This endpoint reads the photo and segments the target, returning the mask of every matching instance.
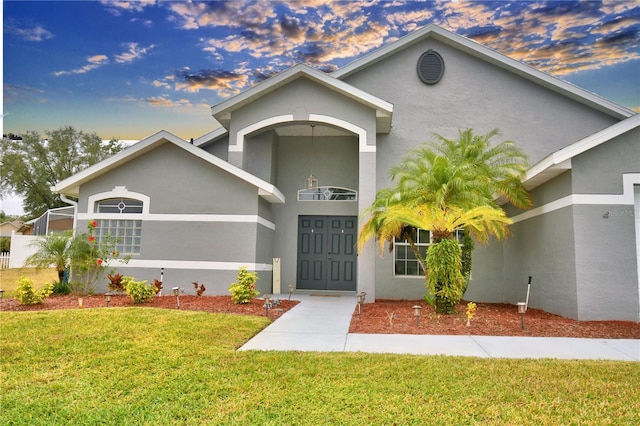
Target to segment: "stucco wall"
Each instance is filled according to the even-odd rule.
[[[499,128],[503,139],[514,139],[528,153],[532,165],[550,153],[581,139],[616,122],[616,120],[504,70],[473,57],[435,40],[427,40],[410,47],[345,79],[349,83],[392,103],[394,107],[393,128],[391,134],[378,136],[379,184],[386,185],[388,169],[417,144],[432,138],[434,132],[449,137],[456,137],[459,129],[473,128],[477,134],[482,134],[494,128]],[[441,82],[432,86],[424,85],[417,76],[416,65],[420,55],[431,48],[441,54],[445,63],[445,72]]]
[[[593,204],[575,206],[576,265],[578,281],[579,319],[584,320],[593,320],[614,318],[639,321],[640,317],[639,294],[640,288],[637,263],[634,206],[632,201],[628,204],[608,204],[611,194],[621,194],[625,191],[633,193],[633,188],[623,188],[623,173],[640,173],[640,130],[637,129],[590,150],[573,159],[573,184],[575,193],[593,194]]]
[[[281,272],[282,288],[286,289],[288,284],[296,284],[296,274],[298,215],[333,215],[358,216],[358,203],[349,201],[321,201],[317,202],[297,201],[297,193],[302,187],[309,174],[309,165],[308,156],[311,138],[283,137],[279,139],[278,158],[277,186],[286,197],[286,204],[274,205],[277,232],[274,241],[274,257],[281,257]],[[318,184],[358,189],[358,143],[356,137],[327,137],[325,138],[315,138],[314,145],[315,158],[314,165],[314,175],[320,180]]]
[[[149,280],[159,278],[160,268],[165,267],[165,277],[172,277],[175,283],[187,283],[186,290],[192,292],[191,282],[197,280],[208,288],[208,294],[225,294],[229,284],[238,272],[233,265],[265,263],[267,268],[271,262],[269,237],[274,231],[254,221],[242,222],[211,220],[212,215],[246,215],[257,216],[259,211],[270,211],[266,206],[259,208],[258,191],[256,187],[170,143],[165,143],[143,156],[136,158],[82,186],[80,190],[79,213],[87,213],[88,195],[110,191],[116,186],[124,186],[128,191],[141,193],[149,197],[150,215],[142,215],[142,239],[140,253],[132,256],[130,264],[119,269],[121,273]],[[271,274],[267,271],[261,271],[262,278],[258,288],[262,291],[271,291]],[[85,229],[87,219],[78,221],[78,229]],[[176,215],[174,219],[160,218],[156,215]],[[258,235],[268,243],[257,244]],[[188,215],[203,215],[193,219]]]

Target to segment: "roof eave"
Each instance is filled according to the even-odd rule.
[[[266,80],[231,98],[211,107],[212,116],[228,129],[232,113],[253,101],[299,78],[306,78],[350,98],[375,110],[378,121],[380,133],[388,132],[394,108],[392,104],[322,72],[303,64],[298,64]]]

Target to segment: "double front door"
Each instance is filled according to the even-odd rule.
[[[357,216],[299,216],[298,231],[297,288],[312,290],[356,291],[357,237]]]

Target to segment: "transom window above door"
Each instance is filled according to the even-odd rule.
[[[298,190],[298,201],[357,201],[357,191],[352,189],[328,186],[321,186],[313,188]]]

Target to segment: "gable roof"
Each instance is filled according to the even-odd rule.
[[[523,182],[527,189],[532,189],[554,178],[572,167],[571,161],[574,157],[630,131],[640,127],[640,113],[633,116],[600,131],[553,153],[543,159],[529,169],[524,177]]]
[[[285,199],[284,195],[273,185],[217,157],[166,131],[161,131],[92,166],[58,183],[51,188],[52,192],[77,197],[81,185],[126,163],[148,152],[165,143],[170,143],[245,181],[255,186],[259,195],[271,203],[284,203]]]
[[[376,111],[377,131],[382,134],[390,131],[393,112],[392,104],[325,73],[303,64],[298,64],[250,88],[243,92],[216,105],[211,108],[212,116],[228,129],[231,117],[231,113],[283,86],[299,78],[306,78],[369,107]]]
[[[553,91],[618,119],[625,119],[635,114],[633,111],[581,88],[533,68],[523,63],[501,54],[472,40],[433,24],[428,25],[374,51],[335,71],[330,75],[336,78],[343,79],[391,56],[415,44],[431,38],[513,73]]]

